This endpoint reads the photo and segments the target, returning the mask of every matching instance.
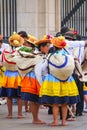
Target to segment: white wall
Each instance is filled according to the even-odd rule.
[[[41,38],[44,34],[48,34],[49,33],[54,35],[58,28],[59,31],[60,25],[59,21],[58,23],[56,22],[61,20],[59,19],[60,15],[58,16],[56,16],[60,13],[59,11],[60,7],[58,2],[56,2],[61,0],[17,0],[17,24],[18,28],[17,29],[18,31],[25,30],[26,32],[36,36],[36,37]]]

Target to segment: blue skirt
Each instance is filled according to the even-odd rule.
[[[12,97],[16,98],[17,97],[21,97],[21,88],[20,85],[17,89],[11,88],[6,88],[2,87],[0,90],[0,96],[3,97]]]
[[[22,91],[21,96],[22,100],[25,100],[35,102],[39,103],[39,96],[31,93],[23,92]]]

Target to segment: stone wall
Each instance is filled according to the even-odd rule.
[[[45,34],[51,33],[50,34],[54,35],[56,31],[59,31],[60,27],[60,8],[59,4],[60,0],[17,0],[17,29],[18,31],[23,30],[27,31],[27,33],[34,35],[39,38],[41,37]]]

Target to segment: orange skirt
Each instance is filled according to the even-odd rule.
[[[38,102],[39,98],[40,85],[36,78],[34,71],[29,72],[22,80],[21,83],[21,96],[23,100],[26,100]]]

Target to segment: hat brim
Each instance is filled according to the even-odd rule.
[[[35,43],[30,41],[31,40],[25,40],[29,43],[35,45]]]
[[[59,46],[58,44],[58,46],[55,44],[53,44],[54,46],[60,49],[64,48],[66,46]]]
[[[63,36],[67,39],[69,39],[76,40],[76,36],[75,38],[73,34],[66,34]]]
[[[49,39],[42,39],[34,43],[37,45],[44,43],[51,43],[51,40]]]

